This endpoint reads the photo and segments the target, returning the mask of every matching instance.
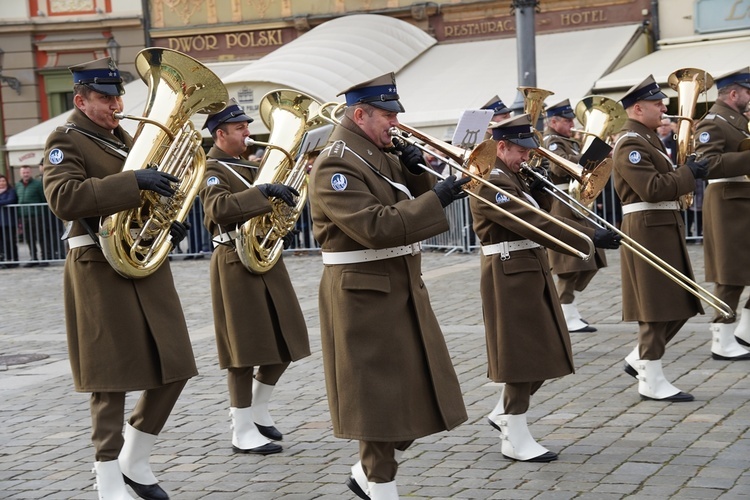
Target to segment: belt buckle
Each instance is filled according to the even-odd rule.
[[[509,243],[508,241],[504,241],[500,243],[500,251],[501,261],[504,261],[509,260],[510,256],[509,247]]]
[[[411,244],[411,255],[413,256],[419,254],[421,251],[421,242],[419,242]]]

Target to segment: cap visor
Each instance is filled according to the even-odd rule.
[[[534,136],[521,139],[519,138],[506,138],[511,142],[517,145],[525,148],[532,149],[539,147],[539,144]]]
[[[403,107],[400,102],[401,101],[395,100],[391,100],[389,101],[375,101],[368,103],[373,106],[388,111],[392,112],[396,112],[396,113],[405,111]]]
[[[86,84],[86,86],[99,93],[110,96],[119,96],[125,94],[124,88],[118,84]]]
[[[245,114],[243,114],[230,118],[221,123],[230,123],[245,122],[251,123],[254,119]]]
[[[658,93],[651,96],[645,97],[641,100],[647,100],[652,101],[659,100],[663,100],[669,98],[662,92],[658,92]]]
[[[575,113],[571,111],[567,112],[563,112],[561,116],[568,119],[574,119],[575,117]]]
[[[737,82],[737,84],[745,88],[746,88],[750,89],[750,82]]]

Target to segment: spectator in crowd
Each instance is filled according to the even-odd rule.
[[[42,220],[41,224],[43,231],[43,253],[46,259],[55,260],[64,259],[66,254],[65,245],[62,239],[64,229],[62,221],[53,214],[49,207],[45,207],[38,212]],[[42,160],[39,165],[39,181],[43,183],[44,164]]]
[[[42,214],[46,207],[34,206],[20,207],[19,212],[23,226],[23,237],[29,246],[30,260],[24,267],[47,266],[48,262],[39,262],[39,253],[41,253],[44,260],[49,260],[49,255],[45,255],[46,251],[43,247],[44,236],[42,226],[43,219]],[[20,168],[21,179],[16,185],[16,192],[19,204],[24,205],[42,204],[46,202],[42,181],[32,177],[31,166],[25,165]],[[42,243],[42,253],[36,246]]]
[[[0,268],[4,269],[12,267],[17,267],[18,253],[16,238],[16,218],[13,210],[9,205],[17,204],[17,196],[15,191],[9,184],[6,176],[0,174]],[[7,264],[4,262],[12,262]]]
[[[191,227],[188,232],[188,254],[184,260],[194,259],[202,259],[205,254],[211,254],[210,241],[210,237],[203,224],[203,214],[202,205],[199,197],[196,197],[191,210],[188,214],[187,218]]]

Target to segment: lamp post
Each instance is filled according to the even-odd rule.
[[[4,76],[2,74],[3,65],[4,61],[4,52],[0,47],[0,81],[6,83],[14,90],[20,95],[21,93],[21,82],[17,78]]]
[[[537,81],[535,47],[535,13],[540,0],[512,0],[511,8],[511,12],[515,11],[518,70],[518,85],[523,86],[536,87]],[[523,94],[519,91],[514,102],[509,108],[516,113],[522,112],[524,107],[524,99]]]
[[[108,39],[107,44],[108,55],[112,58],[116,66],[119,66],[119,59],[121,47],[113,36]],[[133,76],[130,72],[124,71],[118,69],[122,78],[125,83],[128,83],[134,80]]]

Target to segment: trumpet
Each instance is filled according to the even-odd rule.
[[[409,144],[413,144],[421,150],[435,156],[463,175],[473,179],[462,187],[468,195],[480,202],[486,204],[541,236],[550,240],[577,257],[585,261],[589,260],[595,252],[592,240],[585,234],[507,191],[487,181],[496,159],[496,142],[490,138],[477,145],[466,157],[467,150],[451,145],[422,133],[404,124],[400,124],[390,130],[391,135],[399,140]],[[530,210],[581,239],[587,245],[587,252],[583,252],[555,237],[543,231],[514,214],[503,209],[498,205],[477,194],[472,190],[480,184],[484,185],[515,202],[523,205]],[[427,166],[419,164],[423,170],[445,180],[447,176],[436,172]],[[426,148],[420,141],[434,148],[437,152]]]
[[[577,200],[558,188],[545,177],[528,167],[521,167],[526,169],[528,174],[544,181],[545,185],[544,190],[600,229],[608,229],[621,236],[621,246],[628,250],[681,287],[699,299],[704,301],[719,312],[724,318],[729,319],[735,317],[734,311],[724,302],[696,282],[643,246]]]

